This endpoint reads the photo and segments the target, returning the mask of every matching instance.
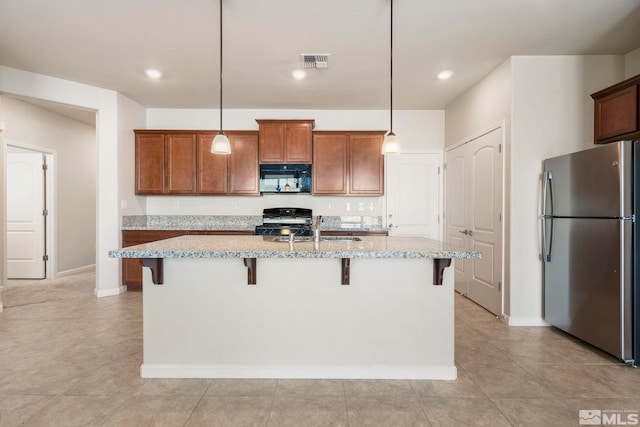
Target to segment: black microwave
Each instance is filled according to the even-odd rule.
[[[260,164],[260,193],[307,194],[311,193],[311,164]]]

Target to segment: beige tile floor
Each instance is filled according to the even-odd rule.
[[[141,293],[133,293],[98,299],[92,296],[93,281],[91,274],[55,282],[57,293],[46,281],[26,286],[13,282],[4,290],[3,299],[8,306],[0,316],[0,426],[365,426],[578,426],[578,409],[640,411],[640,371],[621,364],[612,358],[552,328],[515,328],[507,326],[462,296],[456,295],[456,358],[460,377],[455,381],[255,380],[163,379],[140,379],[139,372],[142,354]],[[38,287],[46,294],[47,298],[38,297]]]

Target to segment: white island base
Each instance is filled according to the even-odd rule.
[[[362,258],[350,260],[350,285],[341,285],[341,259],[258,258],[256,269],[257,285],[247,285],[247,271],[242,258],[166,258],[164,262],[164,278],[162,286],[153,284],[149,267],[144,269],[143,301],[144,329],[144,357],[140,376],[147,378],[312,378],[373,379],[455,379],[457,375],[454,359],[454,319],[453,266],[444,269],[443,286],[433,285],[433,259]]]

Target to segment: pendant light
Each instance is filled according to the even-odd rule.
[[[401,151],[400,143],[398,138],[393,131],[393,0],[389,0],[391,4],[390,8],[391,12],[390,13],[390,128],[389,132],[385,135],[382,147],[382,155],[395,154],[399,154]]]
[[[229,140],[223,131],[222,115],[223,107],[223,101],[222,103],[223,95],[222,73],[223,55],[223,35],[222,26],[223,22],[222,7],[222,0],[219,0],[220,8],[220,59],[219,63],[220,67],[219,72],[220,92],[220,103],[219,107],[220,111],[220,127],[218,133],[213,140],[211,148],[211,152],[215,154],[231,154],[231,148]]]

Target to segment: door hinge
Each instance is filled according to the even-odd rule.
[[[440,224],[440,215],[438,215],[437,218],[437,223]]]
[[[438,176],[439,174],[440,176],[441,171],[439,166],[437,169]]]
[[[499,222],[502,222],[502,214],[503,213],[499,212]]]
[[[46,209],[44,209],[42,213],[44,215],[42,216],[47,216],[48,214],[48,210]]]
[[[49,256],[47,255],[43,255],[42,259],[44,260],[42,261],[47,261],[49,260]]]
[[[501,282],[498,282],[498,290],[500,293],[502,289],[501,285]]]
[[[48,169],[48,167],[47,163],[43,163],[42,165],[42,169],[45,171],[49,170]]]
[[[502,153],[502,144],[499,144],[499,153]]]

